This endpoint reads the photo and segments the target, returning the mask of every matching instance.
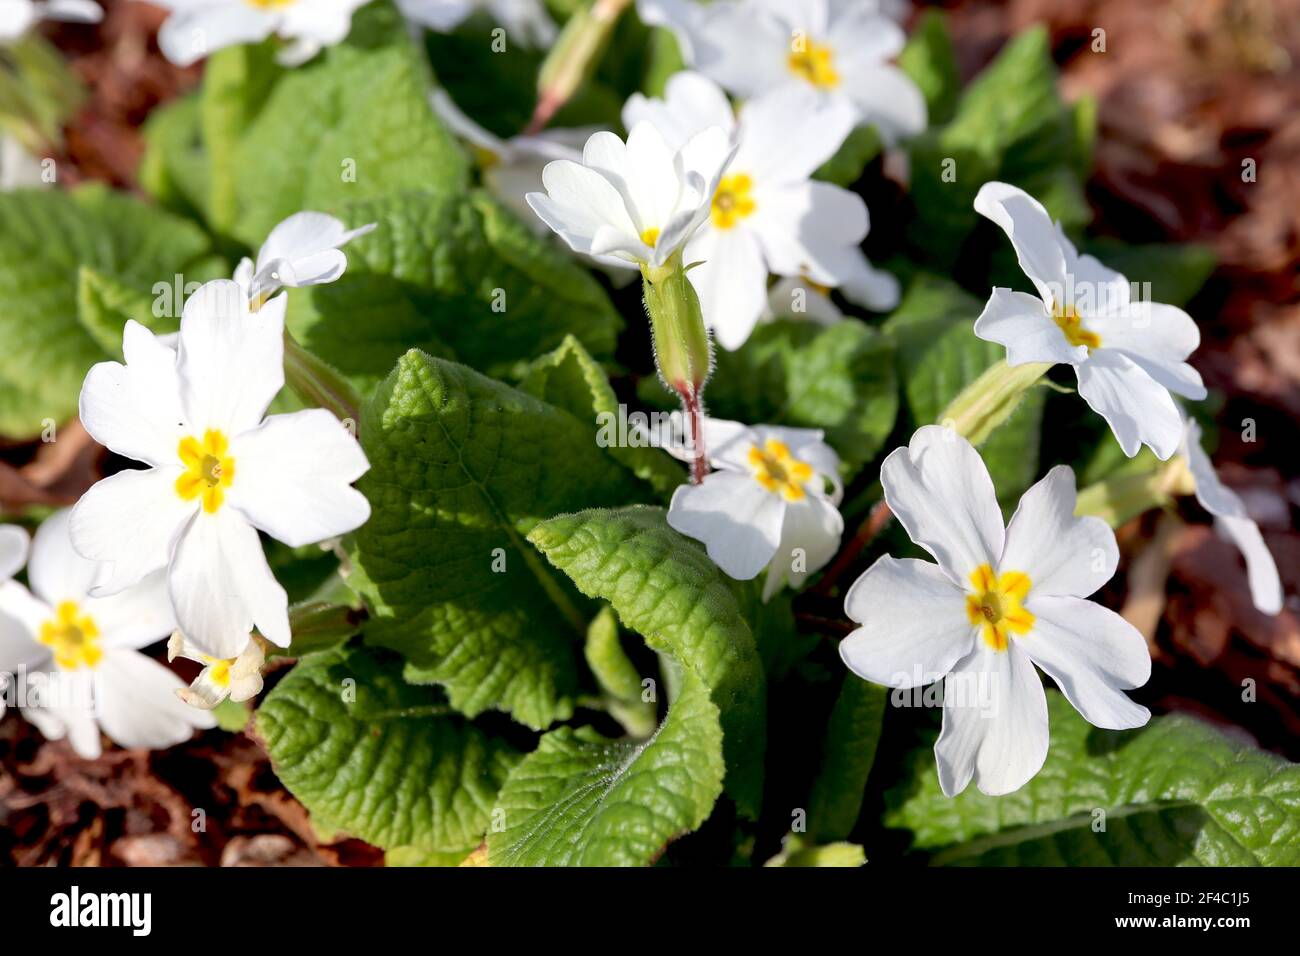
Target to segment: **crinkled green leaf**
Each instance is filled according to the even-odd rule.
[[[604,436],[609,453],[665,497],[686,480],[687,476],[682,466],[662,450],[648,446],[646,436],[627,433],[631,430],[621,423],[633,421],[630,417],[638,413],[622,409],[605,372],[576,338],[567,335],[560,347],[530,363],[519,385],[521,390],[568,412],[583,422],[594,421]]]
[[[413,847],[399,847],[386,850],[383,863],[387,867],[454,867],[462,864],[475,848],[469,847],[455,851],[431,851]]]
[[[590,728],[561,728],[544,735],[537,750],[523,759],[510,775],[498,797],[497,806],[503,813],[504,828],[488,834],[489,863],[493,866],[638,866],[654,862],[669,841],[702,825],[721,792],[724,773],[723,736],[717,708],[700,678],[689,671],[662,725],[650,740],[643,742],[607,739]]]
[[[894,369],[892,343],[873,328],[855,320],[845,320],[827,327],[801,320],[782,320],[758,326],[743,347],[733,353],[718,349],[715,370],[704,392],[710,416],[749,423],[823,429],[827,442],[837,451],[849,476],[873,459],[893,427],[898,409],[897,383]],[[659,382],[646,380],[644,398],[663,405],[668,396]]]
[[[819,771],[814,781],[808,807],[808,832],[810,840],[835,841],[848,836],[857,821],[865,794],[867,779],[872,767],[881,732],[887,698],[887,689],[863,680],[846,672],[823,739]]]
[[[1003,346],[977,338],[972,329],[983,305],[952,283],[934,276],[920,275],[884,327],[895,339],[906,401],[915,426],[934,423],[961,390],[1006,354]],[[989,469],[1003,506],[1013,505],[1036,476],[1044,396],[1043,388],[1031,389],[1014,413],[980,446],[980,453]]]
[[[761,803],[766,701],[765,679],[752,632],[733,582],[726,578],[698,544],[668,527],[662,508],[632,507],[612,511],[595,509],[554,518],[535,527],[528,538],[555,566],[565,572],[585,595],[609,601],[625,626],[640,633],[651,648],[666,653],[704,681],[720,711],[727,756],[727,790],[743,814],[756,818]]]
[[[824,845],[805,845],[804,841],[788,835],[781,853],[764,863],[764,867],[824,867],[855,868],[864,865],[866,861],[865,852],[860,845],[844,842],[837,842]]]
[[[108,357],[103,347],[77,320],[81,267],[88,267],[113,278],[135,296],[147,295],[156,281],[169,281],[208,249],[208,240],[195,226],[125,196],[90,186],[76,192],[24,191],[0,195],[0,341],[0,433],[17,440],[40,434],[44,418],[60,423],[75,414],[83,378],[91,365]]]
[[[453,195],[468,186],[468,162],[460,147],[435,117],[427,100],[431,84],[426,62],[398,13],[387,3],[372,3],[356,12],[348,40],[326,48],[319,57],[286,73],[273,87],[234,153],[233,168],[245,171],[236,182],[236,238],[257,249],[271,229],[284,218],[303,209],[338,213],[347,202],[392,195],[407,190],[433,189]]]
[[[930,750],[916,751],[909,778],[887,794],[887,826],[912,830],[916,848],[932,854],[932,863],[956,865],[1082,865],[1167,866],[1300,865],[1300,766],[1233,740],[1197,719],[1181,715],[1154,718],[1145,728],[1126,732],[1102,731],[1086,723],[1059,693],[1048,692],[1051,742],[1044,768],[1021,790],[999,798],[982,795],[973,786],[952,800],[941,795]]]
[[[588,505],[616,505],[642,498],[649,490],[596,444],[592,427],[553,407],[465,367],[413,351],[404,356],[363,410],[360,437],[372,467],[357,485],[372,504],[372,518],[355,534],[353,585],[366,597],[373,614],[365,639],[399,650],[409,658],[411,677],[443,684],[455,706],[471,716],[490,708],[506,709],[521,722],[540,728],[571,715],[580,646],[587,627],[586,607],[564,577],[547,566],[523,538],[541,520]]]
[[[203,145],[199,95],[193,94],[167,103],[151,112],[144,126],[145,151],[138,170],[140,185],[164,207],[179,214],[204,222],[209,220],[210,183],[209,160]]]
[[[412,347],[462,362],[495,377],[514,377],[541,352],[558,347],[572,333],[598,360],[611,356],[622,322],[595,280],[555,247],[535,235],[485,193],[453,191],[416,191],[348,204],[340,213],[350,227],[377,221],[378,229],[348,245],[349,270],[339,282],[300,290],[290,299],[288,325],[299,342],[364,387],[385,377],[399,356]]]
[[[349,648],[305,656],[268,695],[256,713],[256,729],[266,744],[277,777],[312,814],[313,824],[326,831],[342,830],[382,848],[417,847],[426,851],[450,852],[477,845],[486,831],[497,792],[519,757],[500,737],[486,734],[451,710],[438,689],[407,684],[401,677],[401,662],[372,649]]]

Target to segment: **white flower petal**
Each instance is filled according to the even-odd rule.
[[[526,197],[529,204],[539,216],[577,252],[591,254],[592,241],[598,230],[605,226],[613,226],[629,236],[639,237],[639,233],[627,211],[621,194],[603,175],[576,162],[558,160],[547,164],[543,171],[543,180],[547,194],[531,193]]]
[[[230,438],[259,425],[266,408],[284,385],[283,340],[286,298],[282,295],[267,301],[257,313],[249,313],[247,302],[237,283],[227,280],[208,281],[186,302],[181,323],[178,365],[187,424],[194,429],[220,429]]]
[[[1258,610],[1265,614],[1276,615],[1281,611],[1283,603],[1283,592],[1279,574],[1275,561],[1264,541],[1258,525],[1248,518],[1228,517],[1216,517],[1216,525],[1240,550],[1246,562],[1249,585],[1253,603]]]
[[[90,592],[97,597],[112,594],[138,582],[146,575],[167,565],[176,539],[198,508],[196,502],[182,500],[175,490],[175,483],[183,470],[177,467],[120,472],[95,484],[73,507],[69,524],[72,546],[84,558],[109,564]]]
[[[1080,394],[1091,408],[1106,420],[1125,454],[1132,458],[1142,444],[1147,444],[1160,460],[1166,460],[1178,450],[1182,437],[1182,418],[1168,390],[1122,353],[1102,348],[1093,350],[1087,361],[1076,366]]]
[[[250,4],[229,3],[225,4],[198,4],[176,9],[163,24],[158,33],[158,44],[167,59],[178,66],[188,66],[218,50],[229,46],[261,42],[273,33],[278,19],[274,13],[257,9]]]
[[[861,121],[876,127],[883,141],[890,145],[923,132],[928,124],[928,111],[925,99],[915,81],[901,69],[885,63],[858,70],[845,68],[845,88],[857,108]]]
[[[1118,563],[1118,550],[1113,530],[1098,517],[1075,517],[1076,495],[1075,474],[1069,466],[1058,465],[1025,492],[1007,528],[1005,549],[998,567],[1001,572],[1019,571],[1029,575],[1032,595],[1066,595],[1085,599],[1113,576]]]
[[[282,262],[281,273],[277,278],[280,285],[298,287],[334,281],[344,272],[348,258],[337,248],[374,230],[375,222],[350,231],[338,218],[317,212],[305,211],[290,216],[273,228],[259,251],[256,268],[258,275]]]
[[[671,149],[679,149],[695,135],[713,126],[729,129],[736,123],[733,111],[724,91],[710,79],[702,74],[688,70],[673,74],[666,82],[664,99],[651,98],[634,92],[623,107],[622,116],[624,126],[629,129],[642,122],[647,122],[657,128]]]
[[[681,485],[673,494],[667,517],[668,524],[679,532],[704,543],[709,557],[728,575],[739,580],[748,580],[757,576],[771,561],[779,545],[785,505],[784,499],[765,490],[753,477],[720,471],[708,475],[700,485]]]
[[[31,669],[50,655],[48,649],[37,642],[41,624],[53,615],[53,609],[18,582],[8,581],[0,584],[0,672],[15,673],[21,669]]]
[[[95,714],[95,672],[85,669],[74,671],[50,671],[42,676],[49,682],[38,698],[39,706],[32,706],[32,674],[28,678],[29,705],[21,708],[23,716],[35,725],[48,740],[60,740],[66,737],[76,753],[84,759],[95,759],[102,754],[100,731]]]
[[[99,627],[105,647],[136,649],[152,644],[171,633],[176,628],[176,618],[168,590],[166,570],[160,568],[148,575],[137,584],[115,594],[100,598],[89,598],[82,603],[83,610],[93,618]]]
[[[837,266],[840,290],[850,302],[875,312],[887,312],[895,308],[900,300],[900,284],[897,278],[889,272],[874,267],[860,249],[854,248],[848,253],[841,266]]]
[[[234,510],[225,506],[213,514],[200,513],[178,541],[169,571],[169,589],[181,631],[195,647],[214,658],[233,658],[245,648],[250,630],[255,627],[269,640],[281,647],[290,643],[286,595],[269,568],[255,529]]]
[[[229,491],[229,503],[243,513],[253,525],[294,548],[354,531],[369,518],[370,505],[362,494],[349,486],[370,467],[359,443],[332,413],[320,408],[270,416],[257,428],[234,439],[229,450],[236,462],[237,476]]]
[[[1000,182],[988,182],[981,187],[974,202],[976,211],[993,221],[1007,234],[1016,252],[1020,266],[1036,287],[1049,310],[1056,301],[1063,301],[1064,290],[1068,287],[1066,268],[1066,253],[1063,249],[1060,236],[1049,214],[1037,200],[1019,188]]]
[[[798,501],[787,503],[779,543],[764,581],[763,600],[767,601],[786,583],[797,590],[808,576],[816,572],[826,565],[838,550],[844,528],[843,520],[836,506],[822,496],[810,494]],[[797,555],[802,569],[797,571],[794,566]]]
[[[878,559],[852,586],[845,597],[845,614],[860,625],[840,643],[840,655],[847,667],[862,678],[891,687],[907,688],[923,686],[940,679],[971,652],[977,634],[967,615],[965,595],[936,565],[913,559],[899,560],[887,555]]]
[[[1049,738],[1046,699],[1042,683],[1029,657],[1012,641],[1005,651],[996,651],[979,639],[972,654],[959,663],[945,680],[943,727],[935,748],[941,790],[950,797],[962,791],[973,778],[980,792],[997,797],[1019,789],[1040,770],[1048,752]]]
[[[26,563],[30,545],[30,538],[26,530],[19,525],[0,525],[0,583],[14,576]]]
[[[215,727],[215,719],[207,712],[189,707],[176,697],[176,691],[185,687],[184,682],[166,667],[136,651],[128,650],[108,650],[96,670],[96,709],[100,725],[109,738],[126,749],[162,749],[188,740],[196,728]]]
[[[185,413],[182,409],[176,353],[134,320],[128,320],[123,330],[123,348],[126,364],[104,362],[94,365],[87,374],[79,399],[79,412],[82,423],[96,441],[125,457],[156,465],[177,463],[177,445],[184,434]]]
[[[1184,360],[1199,346],[1200,336],[1196,323],[1186,312],[1173,306],[1149,302],[1133,302],[1119,312],[1088,319],[1086,326],[1100,336],[1103,350],[1118,350],[1135,363],[1163,387],[1195,400],[1205,399],[1206,392],[1199,373]]]
[[[755,190],[756,212],[745,222],[759,236],[768,265],[773,272],[784,275],[805,275],[824,285],[836,285],[841,280],[843,253],[847,247],[855,247],[868,235],[869,219],[865,204],[859,196],[832,184],[814,181],[805,184]]]
[[[743,345],[756,325],[766,303],[768,273],[758,241],[748,229],[739,227],[730,229],[708,228],[688,244],[686,258],[691,263],[701,263],[686,273],[698,295],[705,324],[713,330],[716,339],[723,348],[734,350]]]
[[[1030,633],[1012,638],[1013,644],[1019,647],[1056,682],[1071,703],[1092,725],[1107,729],[1127,729],[1144,725],[1150,717],[1149,711],[1131,700],[1121,691],[1141,686],[1150,678],[1151,662],[1147,644],[1140,632],[1118,614],[1096,603],[1073,597],[1041,595],[1032,587],[1024,607],[1036,617]]]
[[[1089,356],[1085,345],[1071,346],[1061,329],[1048,314],[1042,301],[1031,295],[1004,288],[995,288],[974,326],[976,337],[1006,346],[1007,364],[1011,366],[1040,362],[1061,363],[1077,365]]]
[[[807,86],[787,84],[746,103],[739,114],[740,145],[732,168],[750,172],[757,182],[775,185],[805,182],[828,160],[834,155],[854,128],[856,116],[852,107],[844,99],[828,99]]]
[[[800,277],[785,277],[776,282],[769,291],[765,317],[805,319],[824,325],[830,325],[842,319],[844,315],[832,300],[817,287]]]
[[[1185,421],[1185,435],[1182,450],[1193,478],[1196,498],[1205,509],[1215,516],[1226,517],[1248,518],[1248,513],[1243,502],[1238,495],[1222,483],[1202,446],[1202,428],[1189,416]]]
[[[984,564],[996,568],[1004,547],[1004,528],[992,481],[980,456],[965,438],[942,426],[924,426],[914,433],[908,447],[894,450],[882,464],[881,475],[886,501],[913,541],[930,552],[953,582],[965,590],[971,573]]]

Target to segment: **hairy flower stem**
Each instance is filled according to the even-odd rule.
[[[530,136],[540,132],[594,72],[617,22],[632,0],[595,0],[571,15],[540,69],[538,81],[538,102],[525,133]]]
[[[1078,492],[1075,514],[1079,516],[1089,515],[1102,518],[1114,529],[1148,510],[1165,507],[1177,496],[1194,493],[1194,482],[1183,456],[1176,456],[1167,462],[1161,462],[1155,467],[1136,472],[1122,474],[1091,484]]]
[[[710,341],[703,320],[697,295],[680,264],[680,257],[675,257],[662,267],[643,266],[643,296],[651,322],[655,359],[662,381],[680,397],[688,429],[687,439],[691,453],[691,480],[698,485],[709,471],[702,429],[703,416],[702,392],[711,369],[712,357]]]
[[[344,376],[330,365],[302,347],[286,329],[284,335],[284,362],[286,383],[306,404],[327,409],[355,432],[359,419],[360,396]]]

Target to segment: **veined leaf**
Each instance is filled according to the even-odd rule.
[[[571,715],[580,645],[587,627],[588,609],[565,579],[546,565],[523,538],[539,521],[589,504],[615,505],[637,500],[649,490],[594,443],[593,429],[553,407],[459,365],[413,351],[404,356],[363,410],[360,435],[372,468],[357,484],[372,504],[372,518],[355,534],[353,586],[366,597],[373,615],[365,640],[399,650],[409,658],[411,678],[443,684],[453,705],[471,716],[490,708],[501,708],[536,729]]]
[[[912,777],[887,794],[886,825],[913,831],[916,848],[930,853],[932,863],[951,865],[1284,865],[1300,864],[1300,766],[1236,742],[1201,721],[1182,715],[1155,718],[1143,729],[1125,732],[1102,731],[1087,724],[1058,692],[1049,693],[1051,744],[1044,768],[1022,789],[1000,798],[987,797],[971,787],[953,800],[941,795],[930,751],[916,752]]]
[[[382,848],[415,847],[426,852],[449,853],[477,845],[488,828],[493,803],[518,755],[498,737],[485,734],[453,711],[437,689],[407,684],[401,677],[401,662],[374,650],[354,647],[305,656],[267,696],[257,711],[256,729],[266,743],[277,777],[311,812],[314,824],[326,831],[342,830]]]
[[[810,840],[835,841],[848,836],[857,821],[881,733],[888,690],[846,672],[828,724],[823,744],[819,772],[814,781],[808,809],[808,832]]]

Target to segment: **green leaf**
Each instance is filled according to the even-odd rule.
[[[915,426],[934,423],[956,395],[1005,354],[1003,346],[976,338],[972,327],[983,305],[949,281],[923,274],[916,279],[884,327],[896,341],[906,401]],[[1003,506],[1013,505],[1036,477],[1044,392],[1040,387],[1030,390],[1014,413],[982,445],[979,451],[990,471]]]
[[[394,648],[409,657],[411,678],[442,683],[455,707],[472,716],[495,706],[536,729],[570,716],[576,683],[578,644],[586,633],[587,613],[571,586],[539,557],[523,538],[541,520],[588,505],[615,505],[637,500],[649,490],[595,444],[593,430],[568,414],[466,368],[412,350],[404,358],[363,409],[360,436],[372,468],[356,485],[372,503],[372,517],[354,536],[352,585],[365,596],[373,612],[365,640]]]
[[[169,281],[208,249],[208,240],[195,226],[129,198],[94,186],[72,192],[28,191],[0,194],[0,341],[0,433],[11,439],[24,439],[40,434],[44,418],[62,422],[75,414],[81,386],[88,368],[109,355],[78,320],[78,300],[83,266],[113,277],[137,298],[147,294],[157,280]]]
[[[628,657],[620,642],[618,620],[612,609],[607,604],[593,620],[588,629],[584,652],[587,663],[609,703],[610,714],[622,725],[629,735],[644,738],[652,734],[658,721],[654,701],[644,699],[641,675]]]
[[[212,712],[219,728],[229,733],[242,733],[249,723],[252,713],[249,702],[237,702],[227,698],[219,703]]]
[[[275,61],[276,43],[269,40],[259,44],[241,44],[218,50],[207,58],[199,104],[199,118],[202,140],[207,146],[209,158],[208,196],[203,208],[207,209],[210,225],[220,233],[233,228],[238,209],[236,199],[239,181],[246,176],[246,168],[238,165],[236,154],[244,133],[266,103],[271,90],[284,71]]]
[[[874,126],[860,126],[853,129],[834,155],[815,172],[816,178],[845,187],[851,186],[861,178],[867,166],[881,151],[883,144],[878,132]]]
[[[937,10],[926,10],[917,21],[905,46],[898,59],[898,64],[919,87],[926,100],[929,123],[933,127],[946,123],[951,119],[961,88],[961,80],[945,14]]]
[[[477,845],[485,834],[496,795],[518,757],[498,736],[490,736],[452,712],[437,689],[409,685],[402,680],[400,662],[370,649],[351,648],[305,656],[267,696],[256,713],[256,729],[266,744],[277,777],[312,814],[314,825],[326,831],[341,830],[382,848],[417,847],[425,851],[450,852]]]
[[[382,379],[406,350],[412,347],[463,362],[493,377],[516,377],[540,352],[560,346],[571,333],[599,360],[612,355],[621,321],[596,281],[572,260],[533,233],[486,194],[426,190],[348,204],[340,213],[350,227],[377,221],[376,231],[348,245],[349,268],[340,282],[303,289],[291,297],[287,322],[297,341],[365,388]]]
[[[489,861],[492,866],[639,866],[654,862],[669,841],[703,824],[721,791],[724,771],[719,713],[702,681],[690,671],[662,726],[648,743],[611,740],[588,728],[561,728],[543,736],[537,750],[523,759],[511,774],[498,796],[497,807],[504,812],[505,829],[488,834]]]
[[[1046,29],[1037,27],[1023,33],[1008,44],[992,64],[974,80],[959,99],[951,122],[915,138],[909,145],[912,172],[911,187],[915,215],[909,229],[912,244],[927,261],[948,268],[955,263],[967,238],[981,220],[973,208],[974,197],[985,181],[1000,180],[1018,185],[1037,197],[1068,229],[1085,224],[1091,214],[1083,196],[1078,164],[1085,145],[1079,118],[1062,102],[1056,87],[1057,77]]]
[[[892,343],[873,328],[850,318],[827,327],[801,320],[783,320],[759,325],[744,346],[735,352],[717,351],[715,371],[705,391],[710,415],[751,424],[766,424],[823,429],[827,442],[839,453],[847,477],[871,461],[892,429],[898,410],[897,382],[894,373]],[[670,401],[660,383],[646,379],[644,398],[661,404]]]
[[[203,222],[209,221],[210,182],[209,159],[203,147],[199,95],[191,95],[171,101],[151,112],[143,129],[145,149],[138,172],[140,184],[163,207],[178,214]]]
[[[388,196],[407,190],[432,189],[451,195],[468,187],[469,167],[461,148],[435,117],[427,100],[431,84],[426,63],[398,13],[386,2],[358,9],[347,41],[328,48],[314,60],[285,73],[274,86],[234,152],[232,169],[258,172],[237,176],[235,236],[256,249],[276,223],[304,208],[338,214],[345,202]]]
[[[854,827],[860,812],[881,732],[888,692],[885,688],[860,679],[851,673],[845,673],[842,686],[831,714],[822,748],[819,773],[814,781],[808,809],[808,838],[817,841],[833,841],[847,837]]]
[[[384,866],[389,867],[455,867],[462,864],[475,848],[469,847],[455,851],[433,851],[412,847],[396,847],[386,851],[384,857]]]
[[[666,653],[703,681],[719,709],[726,742],[727,789],[742,814],[756,818],[761,804],[764,742],[765,680],[750,626],[745,619],[735,586],[706,555],[702,546],[667,527],[662,508],[632,507],[613,511],[589,510],[552,519],[535,527],[528,539],[586,595],[609,601],[625,626],[641,634],[650,648]]]
[[[1127,732],[1101,731],[1086,723],[1059,693],[1048,693],[1051,736],[1050,750],[1044,768],[1021,790],[1000,798],[987,797],[971,787],[953,800],[942,796],[930,752],[916,751],[912,776],[887,794],[887,826],[912,830],[916,848],[932,854],[931,863],[958,865],[1210,865],[1300,865],[1300,766],[1235,741],[1197,719],[1181,715],[1154,718],[1145,728]]]
[[[620,404],[605,372],[575,337],[568,335],[559,347],[529,365],[519,385],[520,390],[568,412],[583,423],[594,420],[599,429],[597,438],[613,457],[666,498],[687,479],[684,469],[662,450],[638,443],[644,440],[638,436],[619,434],[619,422],[628,420],[629,413]]]
[[[77,317],[81,326],[106,354],[121,358],[123,327],[128,319],[133,319],[156,331],[175,331],[178,324],[178,317],[159,317],[154,314],[154,296],[137,286],[132,286],[84,265],[78,272],[77,305]],[[164,323],[170,324],[170,328],[158,329]]]
[[[86,98],[86,90],[82,82],[70,67],[57,47],[38,33],[29,32],[15,40],[7,37],[0,55],[0,131],[13,136],[30,152],[41,155],[52,147],[61,148],[63,143],[63,128]]]

